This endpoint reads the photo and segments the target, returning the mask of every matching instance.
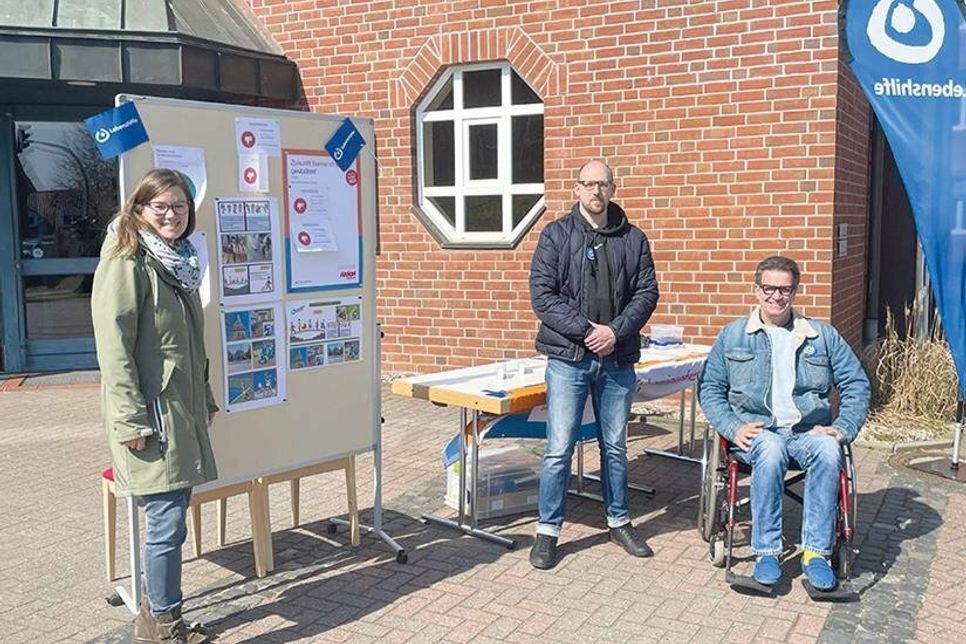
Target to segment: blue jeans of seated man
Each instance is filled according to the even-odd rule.
[[[548,439],[541,467],[538,502],[539,518],[537,533],[558,536],[564,519],[566,497],[571,471],[571,462],[587,397],[591,397],[596,418],[598,443],[600,447],[602,492],[609,527],[618,527],[630,522],[627,504],[627,463],[625,431],[636,379],[633,366],[618,366],[613,359],[590,354],[581,361],[573,362],[549,358],[546,374],[548,415],[547,428]]]
[[[156,615],[179,607],[182,602],[181,580],[182,570],[182,547],[187,536],[186,517],[191,495],[191,487],[168,492],[141,496],[147,523],[142,557],[144,579],[151,612]]]
[[[753,439],[747,452],[736,450],[732,455],[738,460],[752,466],[751,486],[752,550],[757,555],[779,555],[782,551],[782,526],[783,484],[790,462],[799,466],[807,472],[805,481],[801,539],[803,548],[828,556],[832,554],[835,543],[839,473],[841,466],[841,447],[836,439],[828,435],[805,432],[792,432],[789,428],[765,429]]]

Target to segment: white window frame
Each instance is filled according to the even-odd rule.
[[[512,66],[508,63],[485,63],[459,66],[447,69],[433,85],[415,110],[417,194],[417,204],[421,213],[427,217],[443,238],[446,245],[485,246],[491,244],[498,246],[513,246],[540,214],[545,206],[544,183],[512,183],[512,116],[544,114],[544,102],[522,105],[512,105]],[[441,121],[454,123],[454,186],[425,186],[425,156],[424,123]],[[466,145],[470,125],[493,124],[498,125],[498,174],[497,179],[469,180],[469,152]],[[501,70],[501,106],[464,108],[462,86],[464,72],[497,69]],[[503,211],[502,231],[466,232],[464,198],[475,195],[498,195],[502,197]],[[517,225],[512,227],[512,196],[521,194],[540,194],[539,198]],[[453,110],[425,111],[431,102],[452,78]],[[443,214],[428,197],[453,197],[455,204],[455,227]]]

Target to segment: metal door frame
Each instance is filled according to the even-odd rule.
[[[2,370],[9,372],[92,369],[97,367],[93,337],[84,337],[28,340],[22,278],[26,276],[93,272],[97,262],[97,258],[60,258],[25,260],[21,257],[19,219],[17,209],[14,126],[16,121],[80,122],[85,118],[111,106],[59,106],[9,105],[0,107],[0,328],[4,349]]]

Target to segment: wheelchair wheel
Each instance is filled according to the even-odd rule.
[[[714,534],[709,541],[709,557],[712,565],[718,568],[724,568],[725,564],[726,555],[725,540],[723,536],[719,534]]]
[[[721,494],[725,487],[720,469],[720,447],[716,434],[712,434],[705,442],[705,451],[703,461],[703,471],[699,500],[698,528],[703,539],[710,544],[714,536],[719,534],[721,530]]]
[[[850,578],[850,566],[851,556],[849,543],[841,540],[838,544],[833,554],[831,563],[833,568],[836,572],[838,579],[845,579]]]

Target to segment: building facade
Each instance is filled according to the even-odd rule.
[[[895,265],[915,265],[915,237],[890,154],[840,50],[837,1],[641,0],[457,1],[155,0],[155,23],[130,14],[132,3],[98,0],[111,20],[93,25],[76,0],[48,1],[48,15],[26,19],[23,10],[0,10],[0,56],[33,51],[39,64],[25,69],[0,66],[0,172],[16,179],[0,198],[0,315],[4,330],[2,371],[91,366],[93,345],[83,328],[61,329],[64,306],[81,306],[111,201],[110,166],[87,172],[105,180],[81,177],[42,189],[22,179],[37,170],[25,166],[23,142],[69,170],[79,152],[36,121],[76,122],[108,106],[117,91],[277,106],[372,118],[377,134],[366,148],[377,156],[379,201],[378,310],[385,334],[382,349],[384,374],[424,372],[531,355],[537,323],[528,301],[529,260],[543,226],[571,209],[576,169],[589,158],[604,157],[616,172],[616,200],[650,237],[662,294],[653,322],[682,325],[689,341],[710,342],[725,322],[745,313],[754,301],[750,277],[759,259],[776,252],[797,258],[806,274],[798,301],[808,315],[833,321],[856,346],[876,334],[885,303],[900,304],[915,286],[879,277]],[[80,40],[91,63],[72,72],[63,55]],[[83,210],[95,234],[78,246],[76,217],[62,215]],[[165,72],[146,64],[153,60],[172,60]],[[85,15],[83,29],[68,26]]]
[[[798,302],[809,315],[832,320],[858,345],[865,317],[870,145],[870,111],[840,52],[836,1],[681,0],[605,2],[595,0],[317,3],[294,0],[249,0],[254,12],[300,69],[307,103],[312,110],[370,116],[376,122],[380,201],[379,310],[384,326],[383,360],[385,372],[422,372],[532,354],[536,323],[528,301],[528,263],[542,226],[570,210],[576,168],[586,159],[603,156],[617,172],[617,200],[651,239],[662,296],[653,321],[682,325],[689,340],[710,342],[723,323],[746,312],[753,301],[750,279],[757,261],[772,253],[788,254],[799,261],[806,276]],[[439,98],[443,77],[461,70],[465,99],[477,105],[464,75],[506,62],[542,100],[542,182],[545,210],[528,229],[493,231],[489,245],[469,232],[470,194],[447,236],[425,211],[433,209],[438,159],[425,158],[440,134],[426,127],[426,105]],[[474,152],[485,136],[473,136],[473,121],[454,118],[456,201],[474,185]],[[499,149],[490,156],[513,163]],[[480,113],[481,124],[500,114]]]

